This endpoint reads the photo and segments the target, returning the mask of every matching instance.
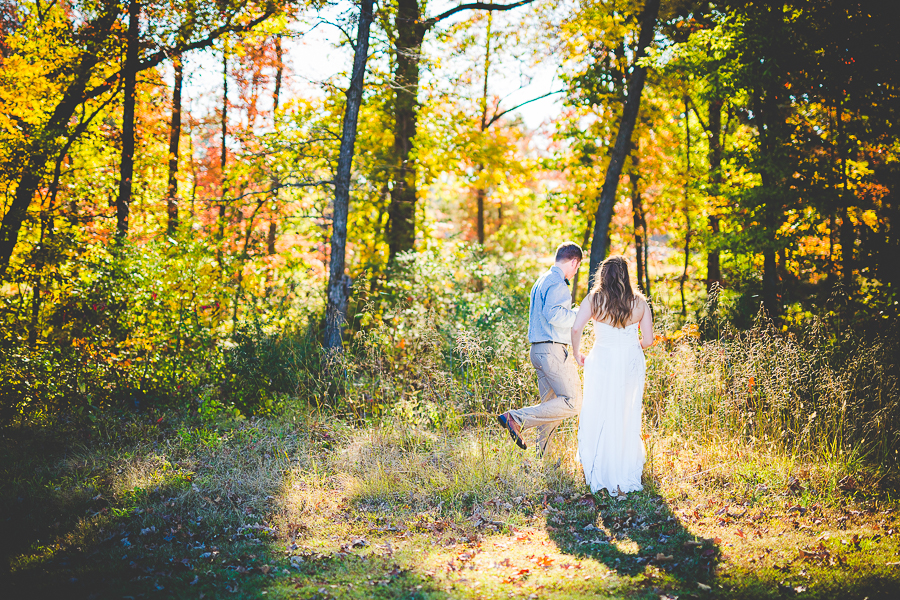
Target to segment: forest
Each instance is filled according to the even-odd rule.
[[[17,598],[584,598],[889,598],[900,581],[900,229],[900,44],[898,12],[881,0],[216,0],[0,0],[0,584]],[[539,401],[528,336],[530,289],[565,240],[581,245],[585,257],[570,283],[572,305],[586,298],[605,258],[621,254],[653,313],[655,338],[647,353],[641,436],[646,450],[642,491],[618,497],[588,490],[577,453],[578,420],[564,421],[552,453],[517,449],[495,415]]]

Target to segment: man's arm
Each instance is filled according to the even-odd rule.
[[[571,328],[575,321],[576,313],[571,307],[571,294],[567,286],[560,281],[552,284],[547,293],[543,308],[543,315],[551,325],[561,328]]]

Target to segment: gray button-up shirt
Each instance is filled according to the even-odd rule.
[[[554,266],[539,277],[532,288],[531,293],[529,315],[529,343],[551,341],[567,344],[571,344],[571,329],[575,321],[576,313],[571,307],[571,294],[561,268]]]

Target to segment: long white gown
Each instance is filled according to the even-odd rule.
[[[639,342],[637,322],[622,329],[604,323],[595,322],[595,343],[585,360],[584,371],[584,396],[578,431],[578,452],[587,484],[594,493],[604,488],[615,496],[619,487],[625,493],[642,490],[641,479],[645,457],[645,450],[641,434],[641,418],[646,366],[644,354]]]

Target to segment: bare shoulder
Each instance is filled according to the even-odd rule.
[[[632,322],[636,323],[641,321],[646,311],[649,311],[649,306],[643,294],[635,291],[634,298],[634,303],[632,315]]]

